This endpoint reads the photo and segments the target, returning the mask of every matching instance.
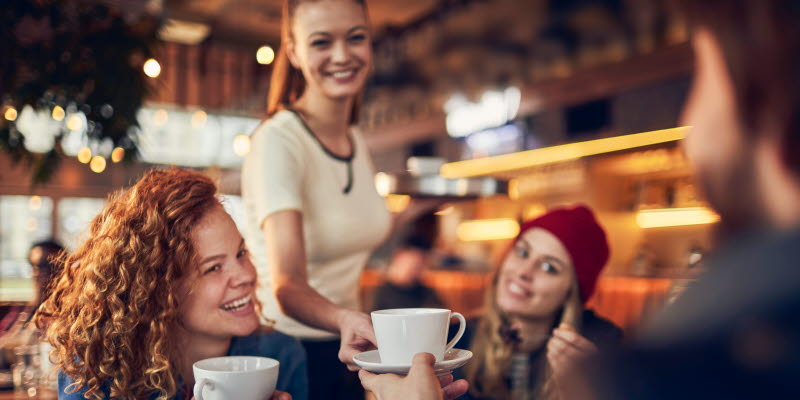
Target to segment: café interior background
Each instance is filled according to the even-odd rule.
[[[438,228],[431,269],[424,277],[455,311],[470,312],[479,307],[490,272],[521,223],[551,207],[582,202],[594,207],[608,232],[613,253],[593,304],[601,313],[629,328],[699,270],[702,257],[713,247],[712,232],[718,216],[708,209],[692,182],[693,173],[679,146],[685,130],[679,127],[679,111],[688,89],[692,60],[685,28],[667,0],[372,0],[367,3],[373,25],[374,71],[361,105],[359,127],[367,139],[377,171],[376,184],[393,212],[404,209],[412,197],[392,192],[387,180],[407,173],[409,157],[435,157],[441,161],[416,158],[438,168],[417,174],[441,174],[440,179],[496,179],[507,183],[507,192],[485,197],[449,193],[451,201],[437,210]],[[137,116],[138,126],[126,132],[138,145],[138,156],[125,156],[126,147],[104,140],[79,105],[61,101],[57,93],[50,93],[43,110],[17,109],[4,98],[2,124],[13,134],[24,136],[26,157],[16,163],[20,150],[0,152],[0,301],[25,301],[32,293],[26,252],[33,241],[54,237],[73,250],[110,192],[130,184],[149,167],[175,165],[203,170],[220,181],[228,207],[238,224],[242,222],[239,167],[250,146],[248,136],[264,116],[272,61],[280,43],[280,0],[69,0],[63,4],[91,4],[102,8],[132,28],[153,30],[152,52],[136,65],[148,88]],[[362,280],[365,298],[379,282],[396,238],[375,253]],[[17,32],[46,30],[41,19],[31,18],[26,24],[12,23]],[[50,176],[46,183],[36,181],[33,171],[44,164]],[[55,153],[61,162],[42,164],[35,160]],[[53,40],[44,32],[30,40]]]

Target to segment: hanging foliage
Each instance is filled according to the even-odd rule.
[[[0,13],[0,93],[2,97],[2,114],[0,118],[0,147],[11,155],[14,161],[32,164],[34,182],[45,182],[57,167],[62,154],[74,155],[79,148],[89,148],[92,154],[108,158],[116,147],[123,148],[126,160],[137,155],[136,135],[137,123],[136,114],[150,91],[151,80],[144,74],[142,66],[153,54],[160,22],[157,17],[146,13],[132,16],[108,5],[86,0],[4,0]]]

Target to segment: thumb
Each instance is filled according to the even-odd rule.
[[[376,385],[379,383],[377,381],[378,375],[369,372],[363,369],[361,369],[358,374],[358,375],[363,387],[367,390],[375,393],[377,389]]]
[[[415,375],[419,374],[430,375],[434,375],[434,371],[433,367],[435,363],[436,359],[432,354],[428,353],[416,353],[412,360],[412,365],[408,375]]]

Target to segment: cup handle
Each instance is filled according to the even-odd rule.
[[[203,378],[196,382],[193,389],[195,400],[204,400],[202,395],[204,386],[208,386],[209,390],[214,390],[214,385],[212,381],[206,378]]]
[[[452,349],[461,338],[465,331],[466,325],[466,321],[462,314],[455,312],[451,312],[450,319],[454,317],[459,318],[459,329],[457,333],[453,339],[448,343],[445,349],[445,353]]]

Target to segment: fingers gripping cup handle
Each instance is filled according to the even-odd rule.
[[[445,349],[445,353],[453,348],[456,344],[461,338],[465,331],[466,325],[466,321],[462,314],[455,312],[451,312],[450,319],[454,317],[459,318],[459,329],[457,333],[453,339],[448,343]]]
[[[206,378],[203,378],[195,383],[193,393],[194,391],[194,396],[195,400],[204,400],[202,395],[204,386],[208,386],[209,390],[214,390],[214,385],[212,381]]]

